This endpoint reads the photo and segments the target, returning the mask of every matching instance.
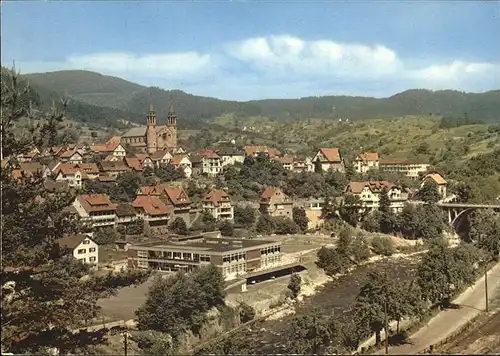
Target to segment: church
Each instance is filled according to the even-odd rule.
[[[147,115],[146,126],[136,127],[132,128],[122,136],[120,142],[123,146],[128,145],[139,150],[139,151],[150,155],[165,149],[173,149],[177,148],[177,118],[171,105],[167,118],[167,125],[156,126],[156,113],[152,105],[151,105]]]

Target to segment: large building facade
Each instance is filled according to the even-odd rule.
[[[156,113],[152,105],[151,105],[146,118],[146,126],[136,127],[132,128],[122,136],[120,142],[124,145],[128,145],[135,148],[144,153],[153,154],[158,150],[173,149],[177,148],[177,118],[172,106],[170,108],[167,118],[167,124],[158,126],[156,120]]]

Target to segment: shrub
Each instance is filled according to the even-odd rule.
[[[393,240],[387,237],[374,237],[371,244],[374,252],[379,255],[386,256],[391,256],[394,252],[395,248],[394,247]]]

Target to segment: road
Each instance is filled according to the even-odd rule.
[[[469,288],[454,300],[453,303],[461,307],[457,309],[448,309],[441,312],[430,320],[427,325],[420,329],[410,337],[410,344],[391,347],[389,349],[389,354],[409,355],[416,354],[425,350],[431,345],[435,344],[449,336],[477,315],[485,310],[485,294],[484,275],[473,286]],[[500,295],[500,263],[497,263],[488,273],[488,294],[490,298]],[[384,354],[385,350],[381,349],[375,354]]]

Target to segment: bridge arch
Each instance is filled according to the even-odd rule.
[[[463,238],[467,231],[464,231],[463,227],[464,228],[468,221],[468,217],[477,209],[473,207],[469,207],[459,212],[452,221],[451,225],[454,231]]]

